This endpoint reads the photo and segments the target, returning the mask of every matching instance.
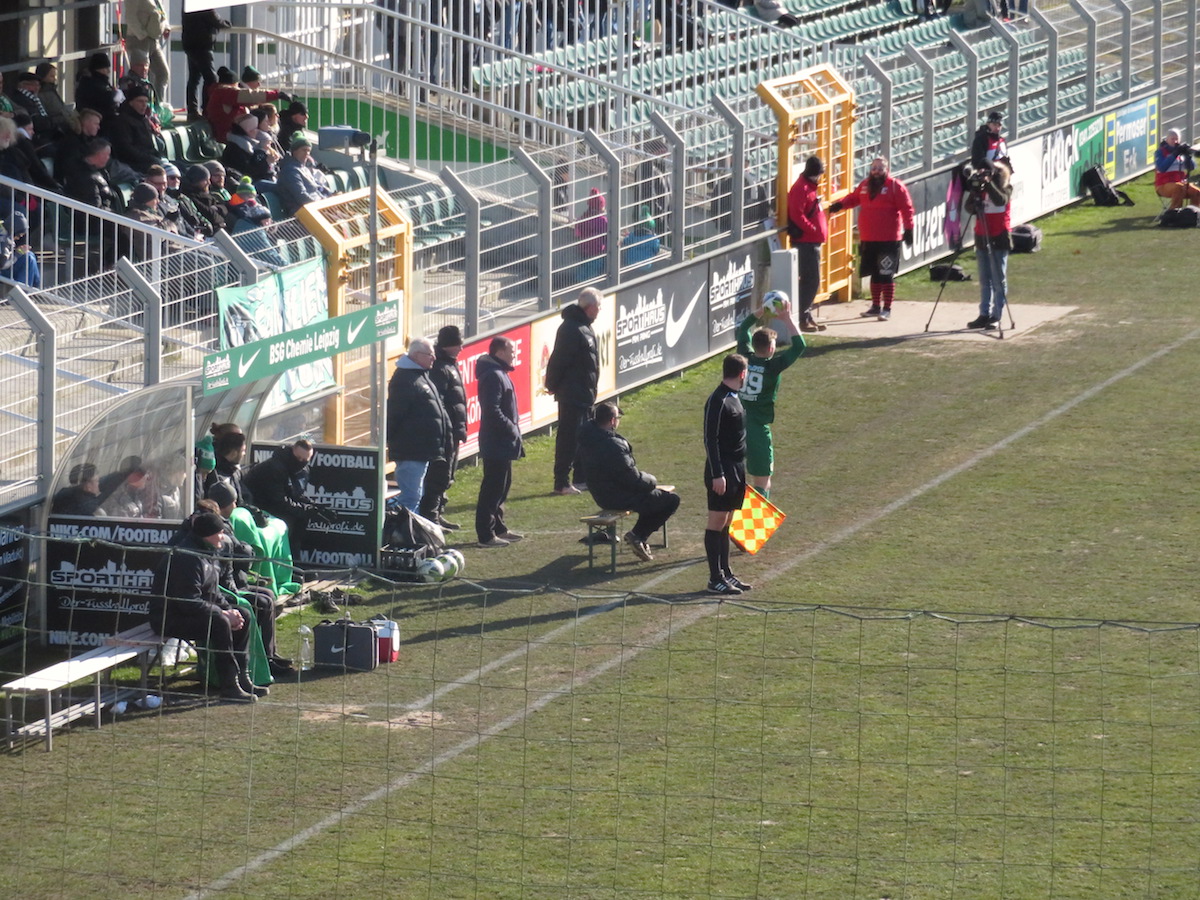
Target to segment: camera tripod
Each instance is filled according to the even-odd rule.
[[[981,241],[984,255],[983,265],[987,268],[989,284],[993,284],[998,273],[992,271],[992,254],[995,250],[992,246],[986,216],[986,185],[980,184],[979,186],[969,185],[974,195],[973,209],[967,215],[963,223],[964,234],[974,218],[982,225],[983,233],[973,244],[978,258]],[[924,330],[927,334],[949,278],[950,270],[965,248],[960,239],[959,244],[947,265],[947,269],[939,287],[939,291]],[[1010,330],[1016,330],[1006,289],[1004,309],[1008,311]],[[1004,340],[1003,311],[996,321],[999,339]],[[981,209],[985,211],[981,218],[976,214]]]

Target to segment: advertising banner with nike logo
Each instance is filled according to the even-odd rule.
[[[683,270],[677,270],[618,292],[615,296],[616,384],[618,390],[650,380],[708,354],[708,265],[702,263]]]
[[[279,334],[206,356],[203,365],[203,390],[206,395],[331,357],[398,334],[400,318],[399,301],[390,301]]]

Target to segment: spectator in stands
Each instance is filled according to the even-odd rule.
[[[227,208],[222,200],[211,192],[211,174],[204,165],[194,164],[185,169],[181,187],[182,196],[187,198],[204,224],[208,237],[226,228]]]
[[[208,218],[202,215],[190,196],[182,191],[182,181],[179,168],[175,164],[168,161],[163,165],[166,181],[166,197],[175,202],[179,211],[178,224],[181,234],[200,240],[214,235],[214,229]]]
[[[85,204],[107,211],[117,211],[120,205],[119,195],[108,179],[105,169],[111,157],[111,144],[105,138],[94,138],[85,147],[82,158],[82,165],[74,167],[66,173],[65,186],[66,195]]]
[[[273,267],[282,268],[286,263],[272,242],[269,228],[273,223],[269,209],[258,202],[257,190],[246,176],[239,184],[237,190],[230,201],[229,233],[238,239],[237,243],[253,258]]]
[[[605,211],[606,201],[598,188],[591,188],[584,209],[574,228],[574,235],[578,242],[577,249],[580,263],[576,271],[576,280],[587,281],[598,279],[603,275],[606,262],[608,221]]]
[[[160,127],[157,110],[161,97],[148,75],[149,69],[149,61],[145,52],[140,50],[130,50],[129,55],[129,65],[125,73],[118,81],[118,86],[127,99],[138,91],[144,91],[149,98],[148,116],[157,129]]]
[[[794,15],[790,14],[782,0],[754,0],[754,6],[760,17],[765,21],[773,23],[782,28],[789,28],[798,25],[799,21]]]
[[[302,136],[297,136],[293,140],[288,157],[284,160],[279,172],[278,189],[286,215],[293,216],[303,205],[331,196],[334,192],[312,157],[312,146],[310,141]]]
[[[679,49],[692,50],[697,46],[700,36],[700,28],[695,18],[696,4],[692,2],[675,2],[675,0],[653,0],[653,16],[661,27],[662,41],[664,48],[667,52],[673,52]]]
[[[386,423],[389,460],[394,462],[393,478],[399,490],[398,503],[411,512],[418,512],[421,505],[425,476],[432,460],[446,460],[452,440],[452,425],[439,392],[428,374],[435,361],[434,345],[423,337],[410,342],[407,353],[399,358],[390,380],[387,394]]]
[[[1154,159],[1155,169],[1155,192],[1159,196],[1170,200],[1170,209],[1177,209],[1188,204],[1200,204],[1200,188],[1188,181],[1189,174],[1194,168],[1193,151],[1190,146],[1182,142],[1179,130],[1173,128],[1167,131],[1164,139],[1156,150]]]
[[[264,103],[250,111],[258,119],[258,130],[254,140],[268,152],[268,158],[274,153],[274,161],[280,162],[287,156],[284,148],[279,142],[278,137],[280,126],[280,119],[278,111],[275,105],[271,103]]]
[[[182,48],[187,58],[188,70],[185,101],[189,122],[202,119],[202,110],[208,91],[217,81],[213,54],[216,36],[222,30],[231,27],[230,21],[219,17],[213,9],[192,12],[184,11],[182,21]]]
[[[144,181],[133,188],[128,208],[124,214],[130,218],[141,223],[172,232],[177,230],[174,223],[169,223],[164,217],[160,209],[160,194],[158,189],[154,184]],[[139,259],[147,258],[147,254],[144,249],[139,255]]]
[[[653,260],[660,252],[661,244],[655,232],[655,221],[650,214],[650,208],[644,205],[639,208],[639,218],[622,239],[622,262],[626,267],[649,271]]]
[[[254,182],[274,180],[276,173],[275,167],[265,151],[254,139],[258,129],[258,119],[252,114],[247,112],[238,116],[231,125],[225,139],[226,143],[221,159],[227,170],[234,178],[250,177]]]
[[[858,223],[860,242],[860,277],[870,277],[871,306],[862,316],[873,316],[885,321],[889,319],[894,298],[895,281],[900,261],[900,242],[911,247],[913,242],[914,212],[911,197],[904,183],[890,175],[887,158],[877,157],[870,164],[869,175],[855,190],[829,206],[829,212],[834,215],[844,209],[860,208]]]
[[[979,127],[973,139],[971,151],[971,165],[976,169],[984,168],[987,163],[1000,159],[1008,160],[1009,156],[1006,142],[1003,137],[1003,113],[999,110],[994,110],[988,114],[986,122]]]
[[[812,155],[806,160],[803,172],[790,188],[788,196],[788,236],[798,255],[799,280],[797,298],[797,311],[801,330],[807,332],[823,331],[826,327],[817,323],[812,314],[812,308],[821,283],[821,245],[827,240],[827,223],[818,192],[818,185],[826,167],[819,157]]]
[[[452,531],[459,530],[460,526],[445,519],[444,512],[447,502],[447,492],[454,481],[459,447],[466,440],[468,418],[466,393],[457,360],[463,344],[460,328],[449,324],[439,330],[434,348],[435,358],[429,377],[440,396],[450,421],[450,439],[445,458],[431,461],[425,477],[420,510],[421,515]]]
[[[231,198],[231,194],[226,188],[226,171],[222,163],[216,160],[207,160],[202,164],[209,172],[209,193],[225,207],[227,226],[229,219],[229,205]]]
[[[178,233],[184,233],[181,214],[178,202],[167,194],[168,183],[164,165],[152,165],[147,171],[143,182],[157,189],[158,195],[157,211],[168,224],[168,230]]]
[[[107,127],[108,122],[116,118],[118,110],[117,91],[110,78],[111,61],[108,53],[101,51],[93,54],[89,58],[86,69],[82,72],[75,85],[75,103],[77,109],[94,109],[102,116],[102,130]]]
[[[126,31],[125,37],[126,49],[130,52],[131,61],[135,52],[147,60],[149,72],[149,79],[153,87],[153,93],[156,102],[168,97],[169,69],[164,51],[170,36],[170,30],[167,8],[161,0],[125,0],[124,10]]]
[[[306,105],[299,101],[292,101],[284,110],[281,118],[277,139],[282,147],[290,147],[296,133],[306,129],[308,120],[308,113]]]
[[[244,474],[242,483],[248,500],[266,512],[286,522],[294,561],[301,562],[307,527],[311,520],[325,517],[322,508],[308,499],[305,490],[308,474],[308,466],[315,451],[311,442],[302,438],[293,444],[278,448],[270,458],[251,467]]]
[[[232,125],[241,117],[248,113],[248,105],[257,104],[282,97],[291,99],[277,90],[252,90],[240,87],[237,83],[235,75],[225,67],[221,67],[218,73],[217,83],[212,86],[206,99],[204,115],[211,124],[215,137],[222,142],[226,141]]]
[[[668,147],[661,139],[655,138],[647,143],[646,150],[649,155],[640,163],[637,170],[634,188],[634,194],[637,201],[649,207],[651,216],[656,221],[656,233],[661,237],[669,236],[671,231],[670,208],[673,198],[672,176],[670,169],[670,157]]]
[[[563,307],[552,351],[546,365],[544,384],[546,392],[554,396],[558,406],[558,429],[556,435],[553,475],[554,493],[562,495],[578,494],[587,487],[586,477],[581,470],[577,439],[579,426],[590,418],[597,394],[599,375],[599,348],[592,324],[599,315],[602,299],[601,292],[594,288],[584,288],[575,303]]]
[[[0,118],[12,118],[15,108],[13,103],[7,95],[0,93]]]
[[[117,116],[107,126],[109,136],[112,143],[113,155],[136,171],[145,174],[151,166],[161,164],[162,160],[160,149],[155,139],[156,131],[149,116],[150,98],[144,89],[134,87],[121,105]]]
[[[96,467],[90,463],[81,463],[73,466],[68,473],[69,485],[56,493],[51,503],[51,512],[55,514],[83,516],[94,516],[101,502],[99,480]]]
[[[56,137],[69,133],[73,119],[71,110],[63,99],[58,89],[59,70],[55,63],[43,62],[36,67],[35,72],[40,82],[38,96],[51,124],[51,134]]]
[[[45,167],[36,145],[31,136],[32,122],[29,114],[22,109],[16,112],[10,121],[16,129],[10,151],[21,173],[20,180],[48,191],[59,192],[60,186],[56,179],[52,177]]]
[[[12,280],[33,288],[41,288],[40,268],[37,259],[28,242],[28,217],[18,208],[14,208],[5,218],[3,223],[12,238],[14,249],[13,260],[7,274]]]
[[[479,547],[499,548],[522,539],[523,535],[509,530],[505,520],[504,505],[511,486],[513,461],[524,456],[516,391],[510,375],[514,368],[516,348],[512,340],[501,335],[491,339],[488,354],[479,358],[475,364],[480,413],[479,436],[479,456],[482,461],[483,471],[478,494],[475,523]]]
[[[616,432],[622,412],[615,403],[605,402],[597,405],[593,420],[584,423],[579,432],[579,448],[589,490],[594,500],[602,510],[631,510],[638,513],[638,520],[625,537],[626,545],[644,562],[653,558],[647,543],[649,537],[663,526],[679,507],[681,498],[675,493],[659,489],[656,477],[638,468],[629,441]]]
[[[18,74],[13,99],[14,103],[25,110],[32,119],[34,134],[39,137],[35,142],[40,145],[48,142],[54,137],[55,127],[43,102],[40,97],[41,79],[32,72]]]
[[[233,702],[252,703],[268,689],[255,687],[250,681],[248,652],[250,615],[225,599],[220,589],[220,564],[216,555],[224,541],[225,527],[220,515],[203,513],[192,518],[189,531],[183,540],[165,556],[155,573],[149,604],[151,626],[157,635],[197,642],[211,653],[211,663],[218,675],[221,699]]]

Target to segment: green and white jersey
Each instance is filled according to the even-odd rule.
[[[773,422],[775,402],[778,391],[780,375],[802,355],[806,348],[802,335],[796,334],[790,343],[778,348],[773,358],[766,358],[755,355],[752,351],[750,341],[751,332],[757,323],[756,317],[750,313],[735,328],[738,352],[748,358],[748,368],[745,383],[739,395],[747,416],[755,421],[767,423]]]

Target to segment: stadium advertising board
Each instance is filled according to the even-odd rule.
[[[678,269],[618,292],[616,296],[616,389],[620,390],[653,379],[707,355],[709,351],[708,326],[708,266],[706,261],[682,269]]]
[[[1097,165],[1104,165],[1105,155],[1105,141],[1104,118],[1100,116],[1094,116],[1072,125],[1076,149],[1069,178],[1072,200],[1087,193],[1080,187],[1083,172]]]
[[[513,342],[515,348],[514,357],[514,370],[510,374],[516,393],[519,415],[519,423],[523,433],[533,428],[532,398],[532,385],[536,379],[533,370],[537,364],[531,359],[531,328],[528,323],[500,333]],[[476,364],[479,358],[486,355],[492,336],[465,344],[459,356],[459,364],[467,397],[468,425],[468,439],[460,449],[460,456],[466,456],[477,452],[480,411],[476,373]],[[556,314],[548,320],[556,323],[559,318]]]
[[[316,445],[307,480],[301,484],[305,496],[332,516],[332,522],[310,521],[298,564],[339,567],[373,567],[381,544],[380,465],[379,453],[376,449],[333,445]],[[251,446],[251,460],[256,463],[268,459],[280,445],[256,443]]]
[[[266,276],[253,285],[242,287],[219,287],[216,291],[220,321],[221,350],[229,350],[324,322],[328,317],[327,285],[323,259],[316,259],[284,269]],[[286,372],[267,399],[264,409],[271,410],[333,386],[332,364],[328,358],[319,358],[313,361],[298,360],[285,368]],[[221,385],[220,373],[213,369],[213,378],[210,383],[208,359],[205,359],[205,387],[212,383],[212,391],[232,386],[234,381]]]
[[[52,540],[47,543],[41,566],[46,593],[47,637],[49,645],[83,648],[99,646],[106,637],[146,621],[154,574],[164,550],[178,528],[177,523],[104,517],[90,518],[50,515],[47,530]]]
[[[1114,181],[1122,181],[1137,175],[1152,163],[1153,155],[1159,141],[1158,100],[1157,96],[1133,103],[1105,116],[1106,171]]]
[[[0,518],[0,651],[19,644],[24,636],[25,601],[27,596],[27,580],[29,568],[29,554],[28,541],[24,534],[25,525],[22,519],[14,517]]]
[[[709,262],[708,348],[712,352],[729,346],[735,341],[734,329],[738,320],[748,313],[752,305],[756,280],[756,261],[760,255],[760,245],[755,243],[713,258]]]

